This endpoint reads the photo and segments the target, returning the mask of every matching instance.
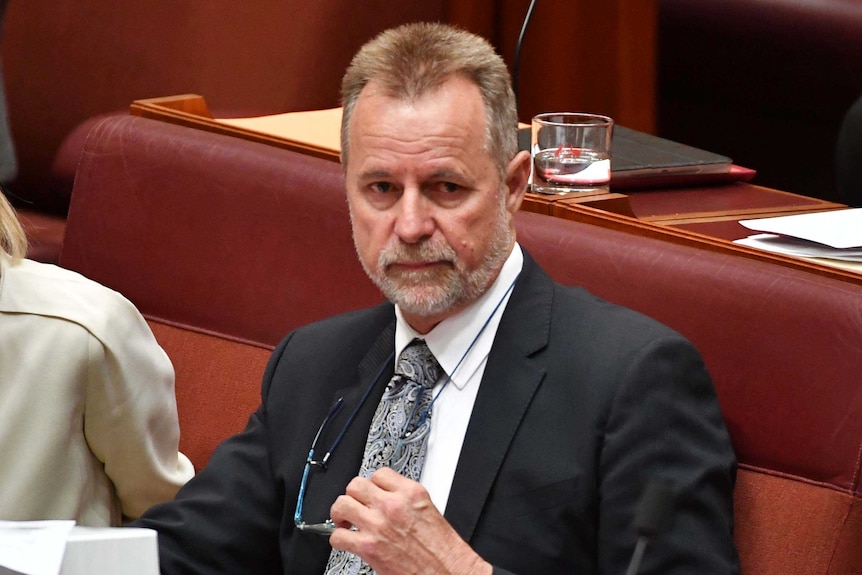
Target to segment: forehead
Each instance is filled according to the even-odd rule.
[[[417,98],[409,99],[392,96],[374,82],[369,83],[360,94],[350,120],[349,162],[360,161],[370,155],[374,157],[392,154],[423,155],[430,157],[454,153],[463,154],[485,154],[486,120],[485,107],[479,89],[467,79],[455,76],[439,87]]]

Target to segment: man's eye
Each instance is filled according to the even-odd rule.
[[[371,189],[379,193],[384,194],[390,192],[392,188],[391,184],[387,182],[376,182],[371,185]]]
[[[441,182],[440,186],[442,190],[449,193],[453,193],[458,191],[462,188],[459,185],[451,182]]]

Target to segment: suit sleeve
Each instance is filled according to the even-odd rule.
[[[599,572],[603,574],[625,573],[636,541],[631,521],[644,487],[653,479],[668,480],[673,484],[676,496],[672,527],[649,544],[639,574],[738,574],[738,561],[732,537],[732,499],[736,461],[711,380],[699,355],[692,345],[674,334],[653,340],[624,359],[620,370],[621,381],[609,411],[599,463]]]
[[[251,416],[246,430],[224,442],[216,449],[206,467],[181,490],[174,501],[153,507],[134,525],[158,530],[161,575],[187,575],[203,573],[253,573],[264,575],[281,573],[279,553],[279,533],[284,505],[284,495],[272,472],[270,461],[266,398],[275,368],[286,344],[286,340],[274,352],[264,376],[261,407]]]

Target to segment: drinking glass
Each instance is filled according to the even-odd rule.
[[[577,192],[609,191],[611,156],[611,143],[613,120],[607,116],[587,113],[557,112],[536,115],[532,121],[532,152],[533,166],[532,191],[545,194],[562,194]]]

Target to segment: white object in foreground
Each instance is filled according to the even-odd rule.
[[[157,534],[153,529],[133,528],[86,527],[76,526],[72,530],[68,538],[60,575],[159,575]]]

